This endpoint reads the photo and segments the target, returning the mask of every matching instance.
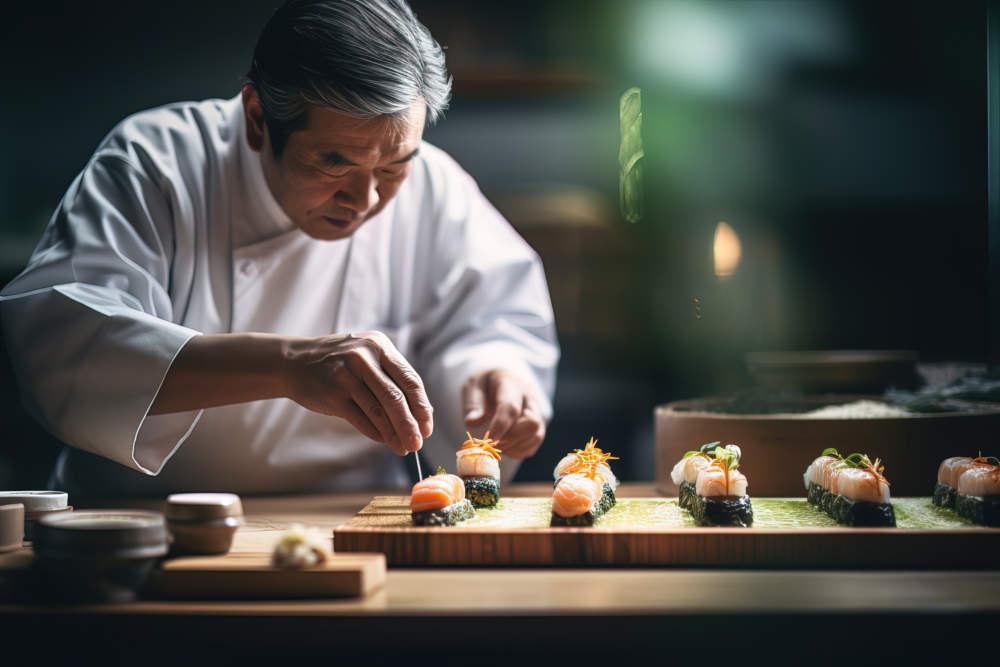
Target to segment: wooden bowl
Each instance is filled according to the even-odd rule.
[[[744,452],[740,469],[748,476],[750,497],[799,497],[805,494],[803,474],[807,466],[827,447],[834,447],[844,454],[862,452],[882,459],[893,496],[927,496],[932,494],[940,461],[951,456],[985,454],[995,455],[1000,431],[1000,404],[981,405],[982,410],[975,413],[949,412],[886,418],[833,419],[799,417],[787,414],[728,414],[704,411],[704,407],[724,403],[725,399],[708,398],[673,402],[655,408],[655,482],[657,491],[668,496],[677,495],[678,489],[670,479],[670,471],[687,450],[696,450],[703,444],[715,441],[738,444]],[[875,397],[827,395],[797,399],[804,412],[827,405],[849,403],[862,398],[879,399]]]

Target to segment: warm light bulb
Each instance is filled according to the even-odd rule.
[[[715,231],[713,248],[714,260],[714,271],[716,276],[720,278],[726,278],[734,273],[739,263],[741,256],[741,243],[738,236],[732,228],[725,222],[719,221]]]

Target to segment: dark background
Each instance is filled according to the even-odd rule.
[[[544,449],[523,466],[518,479],[546,479],[559,456],[593,435],[622,458],[616,469],[625,480],[652,479],[652,407],[669,400],[730,392],[750,384],[742,356],[749,350],[812,349],[911,349],[927,361],[984,361],[986,354],[986,8],[984,2],[527,2],[414,1],[413,8],[446,50],[455,85],[451,110],[425,137],[453,154],[544,258],[563,349],[554,419]],[[106,132],[129,113],[178,100],[233,96],[248,65],[256,35],[277,2],[180,2],[45,3],[7,13],[0,25],[0,56],[5,64],[0,113],[4,149],[0,158],[0,284],[20,271],[56,203]],[[43,486],[56,446],[21,411],[8,361],[0,369],[0,488]],[[618,211],[618,98],[631,85],[643,88],[646,215],[636,224],[625,223]],[[742,240],[742,259],[733,277],[719,279],[713,272],[712,239],[718,221],[730,224]]]

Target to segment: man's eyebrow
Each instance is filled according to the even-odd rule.
[[[419,152],[419,147],[414,149],[411,153],[404,157],[398,160],[392,162],[389,164],[398,164],[407,162],[414,158]]]
[[[330,152],[322,153],[320,156],[321,161],[327,166],[333,167],[346,166],[357,166],[357,163],[353,162],[336,152]]]

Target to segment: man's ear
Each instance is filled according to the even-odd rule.
[[[242,90],[242,100],[245,119],[247,143],[254,152],[260,152],[264,144],[266,129],[266,125],[259,95],[253,85],[247,83]]]

